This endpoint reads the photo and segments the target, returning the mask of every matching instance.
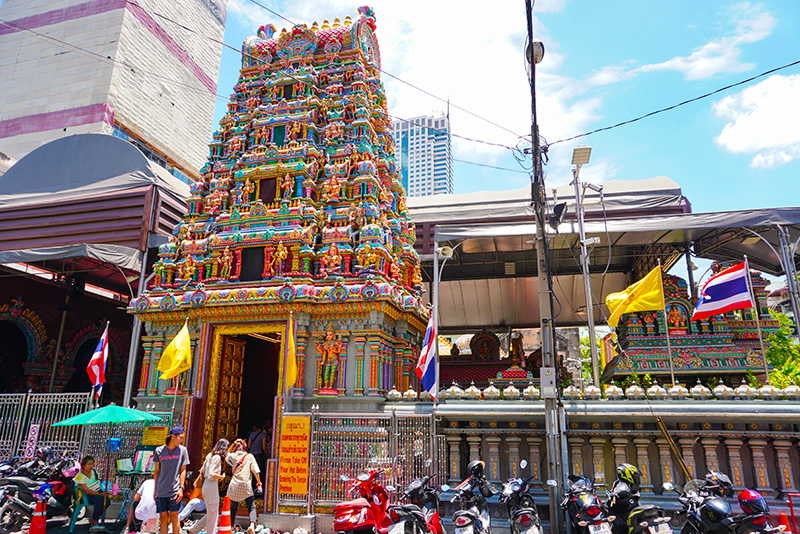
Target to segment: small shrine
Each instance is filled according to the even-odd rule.
[[[296,319],[297,357],[300,377],[291,392],[297,407],[315,404],[325,411],[340,408],[337,398],[370,398],[376,407],[391,387],[408,389],[412,364],[417,358],[429,311],[421,299],[423,289],[418,255],[414,248],[415,228],[409,217],[392,138],[384,88],[380,78],[380,59],[374,10],[362,6],[354,18],[297,25],[278,33],[273,26],[263,26],[243,43],[240,75],[219,128],[214,134],[201,180],[193,183],[185,214],[174,230],[172,240],[160,248],[150,289],[130,306],[145,322],[145,355],[139,394],[146,404],[159,395],[176,394],[192,401],[191,412],[205,420],[205,441],[236,434],[233,418],[244,419],[243,408],[254,397],[247,383],[253,373],[278,378],[276,382],[263,382],[260,394],[281,403],[283,333],[291,314]],[[160,353],[188,317],[195,347],[195,370],[166,385],[157,379],[156,369]],[[249,362],[262,361],[262,354],[272,354],[269,366]]]
[[[764,366],[753,309],[745,309],[711,317],[707,320],[690,322],[694,306],[684,279],[664,273],[663,282],[666,311],[666,318],[663,311],[647,311],[622,315],[617,331],[618,343],[626,351],[615,371],[615,377],[628,375],[633,371],[662,379],[670,377],[666,328],[669,332],[673,368],[678,381],[692,384],[698,378],[711,376],[726,378],[729,383],[737,383],[749,371],[763,376]],[[766,346],[766,338],[778,328],[778,321],[771,317],[767,304],[767,282],[757,271],[752,271],[751,276],[757,304],[762,335]],[[715,274],[729,264],[716,264],[711,268]]]

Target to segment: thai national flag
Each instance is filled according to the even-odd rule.
[[[436,333],[433,316],[431,317],[427,326],[422,350],[416,366],[416,373],[422,386],[426,390],[430,393],[434,399],[438,393],[436,385],[436,351],[435,347]]]
[[[691,319],[692,321],[705,319],[712,316],[722,314],[734,310],[754,307],[749,287],[747,267],[744,262],[722,271],[708,280],[703,287]]]
[[[105,381],[105,373],[108,356],[108,322],[105,329],[93,354],[87,366],[87,372],[95,390],[95,399],[101,395],[103,385]]]

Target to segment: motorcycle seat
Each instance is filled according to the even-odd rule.
[[[0,478],[0,486],[14,485],[18,486],[22,486],[31,488],[35,488],[41,485],[44,482],[31,479],[27,477],[16,476],[14,477],[10,477]]]
[[[369,508],[370,504],[365,498],[358,498],[356,499],[342,502],[336,505],[333,512],[354,508]]]

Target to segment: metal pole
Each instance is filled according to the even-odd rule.
[[[69,292],[69,280],[68,283],[67,292],[62,310],[62,314],[57,337],[56,348],[50,379],[48,390],[48,394],[53,392],[54,383],[58,361],[61,350],[61,346],[65,324],[66,319],[69,308],[70,297]]]
[[[133,378],[141,334],[142,321],[136,313],[133,322],[127,367],[123,400],[123,407],[129,407],[131,402],[133,385]],[[145,278],[147,253],[147,248],[141,254],[141,263],[138,287],[137,290],[137,298],[141,297],[147,281]]]
[[[545,196],[541,168],[541,150],[537,120],[535,81],[536,71],[536,57],[533,36],[533,9],[532,0],[525,0],[527,35],[531,52],[530,56],[531,74],[530,84],[531,102],[531,127],[533,170],[531,188],[532,202],[536,218],[536,249],[539,295],[539,312],[541,328],[542,354],[543,367],[556,368],[553,343],[555,342],[552,306],[551,282],[546,250],[545,205]],[[559,387],[556,377],[556,398],[545,398],[545,411],[547,431],[546,445],[549,471],[548,478],[556,482],[555,486],[548,485],[550,500],[549,507],[551,522],[550,529],[552,533],[560,533],[564,531],[563,525],[564,519],[560,509],[560,504],[564,486],[562,473],[561,456],[557,407]]]
[[[593,296],[591,286],[591,276],[589,270],[589,256],[585,241],[584,214],[584,193],[580,185],[579,176],[581,165],[576,165],[573,171],[573,179],[577,208],[580,247],[581,249],[581,263],[584,285],[591,357],[593,382],[594,386],[600,388],[600,383],[599,362],[596,343],[595,327],[593,311]]]
[[[667,311],[666,298],[664,301],[664,320],[666,336],[668,352],[668,357],[670,369],[672,384],[676,385],[674,370],[674,365],[672,360],[671,347],[671,341],[669,333],[669,325]],[[660,257],[658,261],[659,268],[661,268],[661,262]],[[662,289],[663,287],[663,269],[661,274],[662,282]]]
[[[748,290],[753,306],[754,315],[757,327],[757,331],[760,345],[762,359],[764,363],[765,376],[766,382],[769,386],[770,381],[766,356],[759,316],[760,314],[760,308],[752,283],[747,255],[744,255],[744,260],[747,279]]]
[[[440,359],[438,351],[439,316],[438,311],[439,306],[438,302],[440,278],[438,256],[439,258],[439,244],[435,239],[433,243],[434,249],[433,267],[434,275],[432,292],[433,304],[433,310],[432,308],[434,327],[434,339],[432,340],[435,359],[435,391],[436,395],[434,399],[434,406],[438,405],[440,394],[439,390],[440,382]]]
[[[687,275],[689,284],[691,301],[694,306],[697,301],[697,288],[695,284],[694,275],[693,270],[694,266],[691,260],[690,246],[687,243],[685,250],[685,257],[687,269]]]

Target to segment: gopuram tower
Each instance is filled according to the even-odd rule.
[[[273,26],[262,27],[243,43],[240,76],[212,143],[201,181],[192,184],[186,214],[174,230],[172,241],[161,247],[149,290],[130,307],[144,321],[144,356],[137,398],[140,405],[170,406],[176,393],[190,429],[202,432],[206,446],[218,437],[233,435],[267,414],[253,412],[252,402],[264,403],[270,419],[280,408],[283,383],[285,329],[290,316],[295,317],[299,379],[290,393],[295,411],[317,404],[321,410],[376,411],[384,404],[384,393],[394,386],[403,391],[409,387],[409,371],[418,354],[428,312],[421,299],[422,288],[414,225],[409,219],[394,150],[384,88],[380,78],[380,57],[373,10],[363,6],[354,20],[297,25],[278,34]],[[188,317],[194,352],[193,369],[168,382],[157,380],[159,355]]]

